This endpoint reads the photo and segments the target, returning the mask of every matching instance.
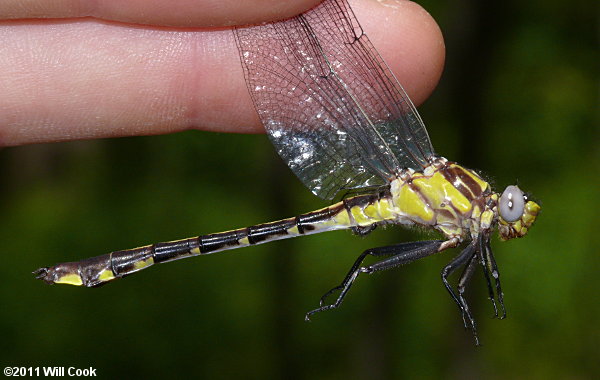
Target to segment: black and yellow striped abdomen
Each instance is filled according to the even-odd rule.
[[[396,210],[391,201],[391,194],[385,189],[378,193],[352,197],[325,208],[290,218],[234,230],[173,241],[154,244],[128,250],[118,251],[77,262],[62,263],[52,267],[39,269],[37,273],[39,278],[51,284],[57,283],[93,287],[133,273],[151,266],[156,263],[162,263],[184,258],[212,253],[225,250],[238,248],[291,237],[342,229],[352,229],[358,233],[366,233],[378,224],[393,223],[396,218]]]

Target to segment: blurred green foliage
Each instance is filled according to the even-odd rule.
[[[30,272],[40,266],[79,259],[140,245],[219,231],[289,216],[326,205],[304,188],[277,157],[265,136],[222,135],[192,131],[175,135],[31,146],[0,151],[1,206],[0,245],[4,261],[0,268],[0,355],[3,366],[55,366],[96,367],[101,377],[131,376],[160,377],[332,379],[343,378],[469,378],[586,379],[598,374],[598,245],[599,165],[598,134],[598,56],[592,2],[524,1],[483,2],[479,0],[448,2],[429,0],[421,2],[440,23],[447,42],[447,68],[438,89],[421,110],[438,153],[470,167],[483,170],[498,189],[516,181],[542,203],[543,211],[528,237],[494,246],[503,281],[508,319],[494,321],[481,275],[476,278],[469,294],[484,347],[474,348],[471,335],[463,331],[459,313],[440,282],[439,271],[451,258],[447,253],[389,272],[359,279],[341,310],[317,315],[312,323],[303,322],[304,312],[315,307],[321,294],[339,282],[362,249],[425,237],[424,232],[389,228],[362,239],[344,231],[285,241],[178,262],[154,268],[98,289],[50,286],[34,280]]]

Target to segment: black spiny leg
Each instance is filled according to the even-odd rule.
[[[479,342],[477,334],[475,321],[464,298],[459,298],[447,280],[448,276],[467,263],[472,260],[477,253],[478,241],[476,240],[470,244],[457,256],[447,265],[443,269],[441,273],[443,283],[453,299],[461,311],[463,320],[467,320],[469,323],[477,345],[479,345]],[[466,283],[468,281],[468,277],[465,280]],[[466,272],[468,272],[468,268],[467,266]]]
[[[472,278],[473,274],[474,274],[477,267],[478,261],[478,255],[473,255],[465,267],[460,277],[457,288],[458,292],[458,296],[461,303],[467,310],[467,314],[471,313],[470,312],[468,305],[464,296],[465,291],[467,286]],[[467,320],[464,313],[462,313],[463,321],[465,329],[471,328],[467,325]]]
[[[497,318],[498,316],[498,311],[496,303],[496,297],[492,285],[490,275],[490,266],[489,257],[485,254],[486,249],[485,242],[488,241],[489,243],[489,233],[481,233],[478,237],[478,256],[480,260],[487,286],[488,290],[488,297],[492,304],[494,311],[494,317]]]
[[[448,242],[437,240],[433,241],[424,241],[398,244],[396,245],[369,249],[363,252],[354,263],[350,270],[340,285],[333,288],[323,295],[320,300],[320,307],[309,312],[305,315],[305,320],[309,321],[311,316],[316,313],[332,309],[339,307],[350,288],[360,273],[371,273],[389,269],[406,264],[433,254],[448,247],[443,245]],[[369,266],[361,267],[362,263],[367,256],[382,257],[388,256],[389,258],[378,262]],[[336,291],[341,291],[335,302],[331,304],[325,304],[326,298]]]
[[[500,279],[500,275],[498,269],[491,247],[489,236],[486,236],[481,243],[484,248],[480,254],[485,256],[487,260],[489,266],[489,270],[495,282],[497,299],[502,311],[502,315],[498,318],[503,320],[506,316],[506,311],[503,300],[503,293],[501,288]]]

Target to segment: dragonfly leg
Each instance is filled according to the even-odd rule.
[[[471,258],[468,263],[465,267],[460,277],[457,288],[458,292],[458,297],[462,305],[466,308],[468,313],[470,313],[464,294],[469,283],[477,267],[478,261],[478,256],[474,254]],[[469,326],[467,324],[467,320],[464,313],[461,313],[465,329],[469,329]]]
[[[501,287],[500,280],[500,276],[496,262],[492,252],[491,245],[490,241],[488,236],[482,244],[484,248],[480,254],[486,257],[490,272],[495,282],[497,299],[502,311],[502,315],[498,318],[503,320],[506,316],[506,310],[504,304],[503,297],[503,293]]]
[[[333,288],[324,294],[320,300],[320,307],[311,311],[306,314],[305,320],[309,321],[311,316],[316,313],[336,308],[340,306],[350,288],[360,273],[371,273],[389,269],[406,264],[433,254],[447,248],[447,242],[438,240],[432,241],[425,241],[406,243],[383,247],[369,249],[363,252],[356,260],[340,285]],[[388,258],[365,267],[361,266],[362,263],[367,256],[382,257],[388,256]],[[333,292],[341,291],[334,303],[330,304],[326,304],[326,300]]]
[[[372,232],[372,231],[376,229],[377,225],[378,224],[370,224],[372,225],[364,226],[358,226],[352,227],[352,232],[357,235],[361,236],[365,236]]]
[[[476,260],[473,257],[477,254],[478,242],[476,239],[470,244],[457,256],[448,264],[443,269],[441,273],[442,280],[447,290],[459,308],[461,312],[463,320],[467,321],[474,336],[477,346],[479,343],[475,321],[471,313],[467,303],[464,297],[459,297],[447,280],[448,276],[467,263],[472,260]],[[464,280],[465,286],[468,281],[469,273],[469,266],[464,270],[467,272],[467,276]]]
[[[496,303],[496,299],[492,285],[490,275],[490,265],[489,258],[486,253],[485,241],[489,241],[489,234],[486,236],[480,235],[478,238],[479,250],[478,256],[480,261],[486,281],[488,292],[488,297],[492,304],[494,311],[494,317],[498,318],[498,311]]]

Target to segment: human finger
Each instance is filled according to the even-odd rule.
[[[89,20],[67,22],[60,21],[39,23],[11,22],[0,24],[0,40],[5,42],[0,48],[0,127],[0,145],[15,145],[39,142],[167,133],[190,129],[230,132],[255,133],[263,131],[246,88],[231,30],[196,31],[139,27]],[[432,91],[440,76],[444,58],[443,40],[439,29],[431,17],[418,4],[402,1],[381,3],[370,1],[352,1],[357,16],[373,42],[416,104],[420,104]]]
[[[119,0],[96,0],[92,1],[72,0],[59,0],[55,1],[39,0],[2,0],[0,4],[0,20],[17,19],[27,19],[74,18],[91,17],[104,20],[149,25],[183,27],[207,27],[241,25],[278,20],[291,17],[309,9],[322,0],[296,0],[292,1],[272,0]]]

